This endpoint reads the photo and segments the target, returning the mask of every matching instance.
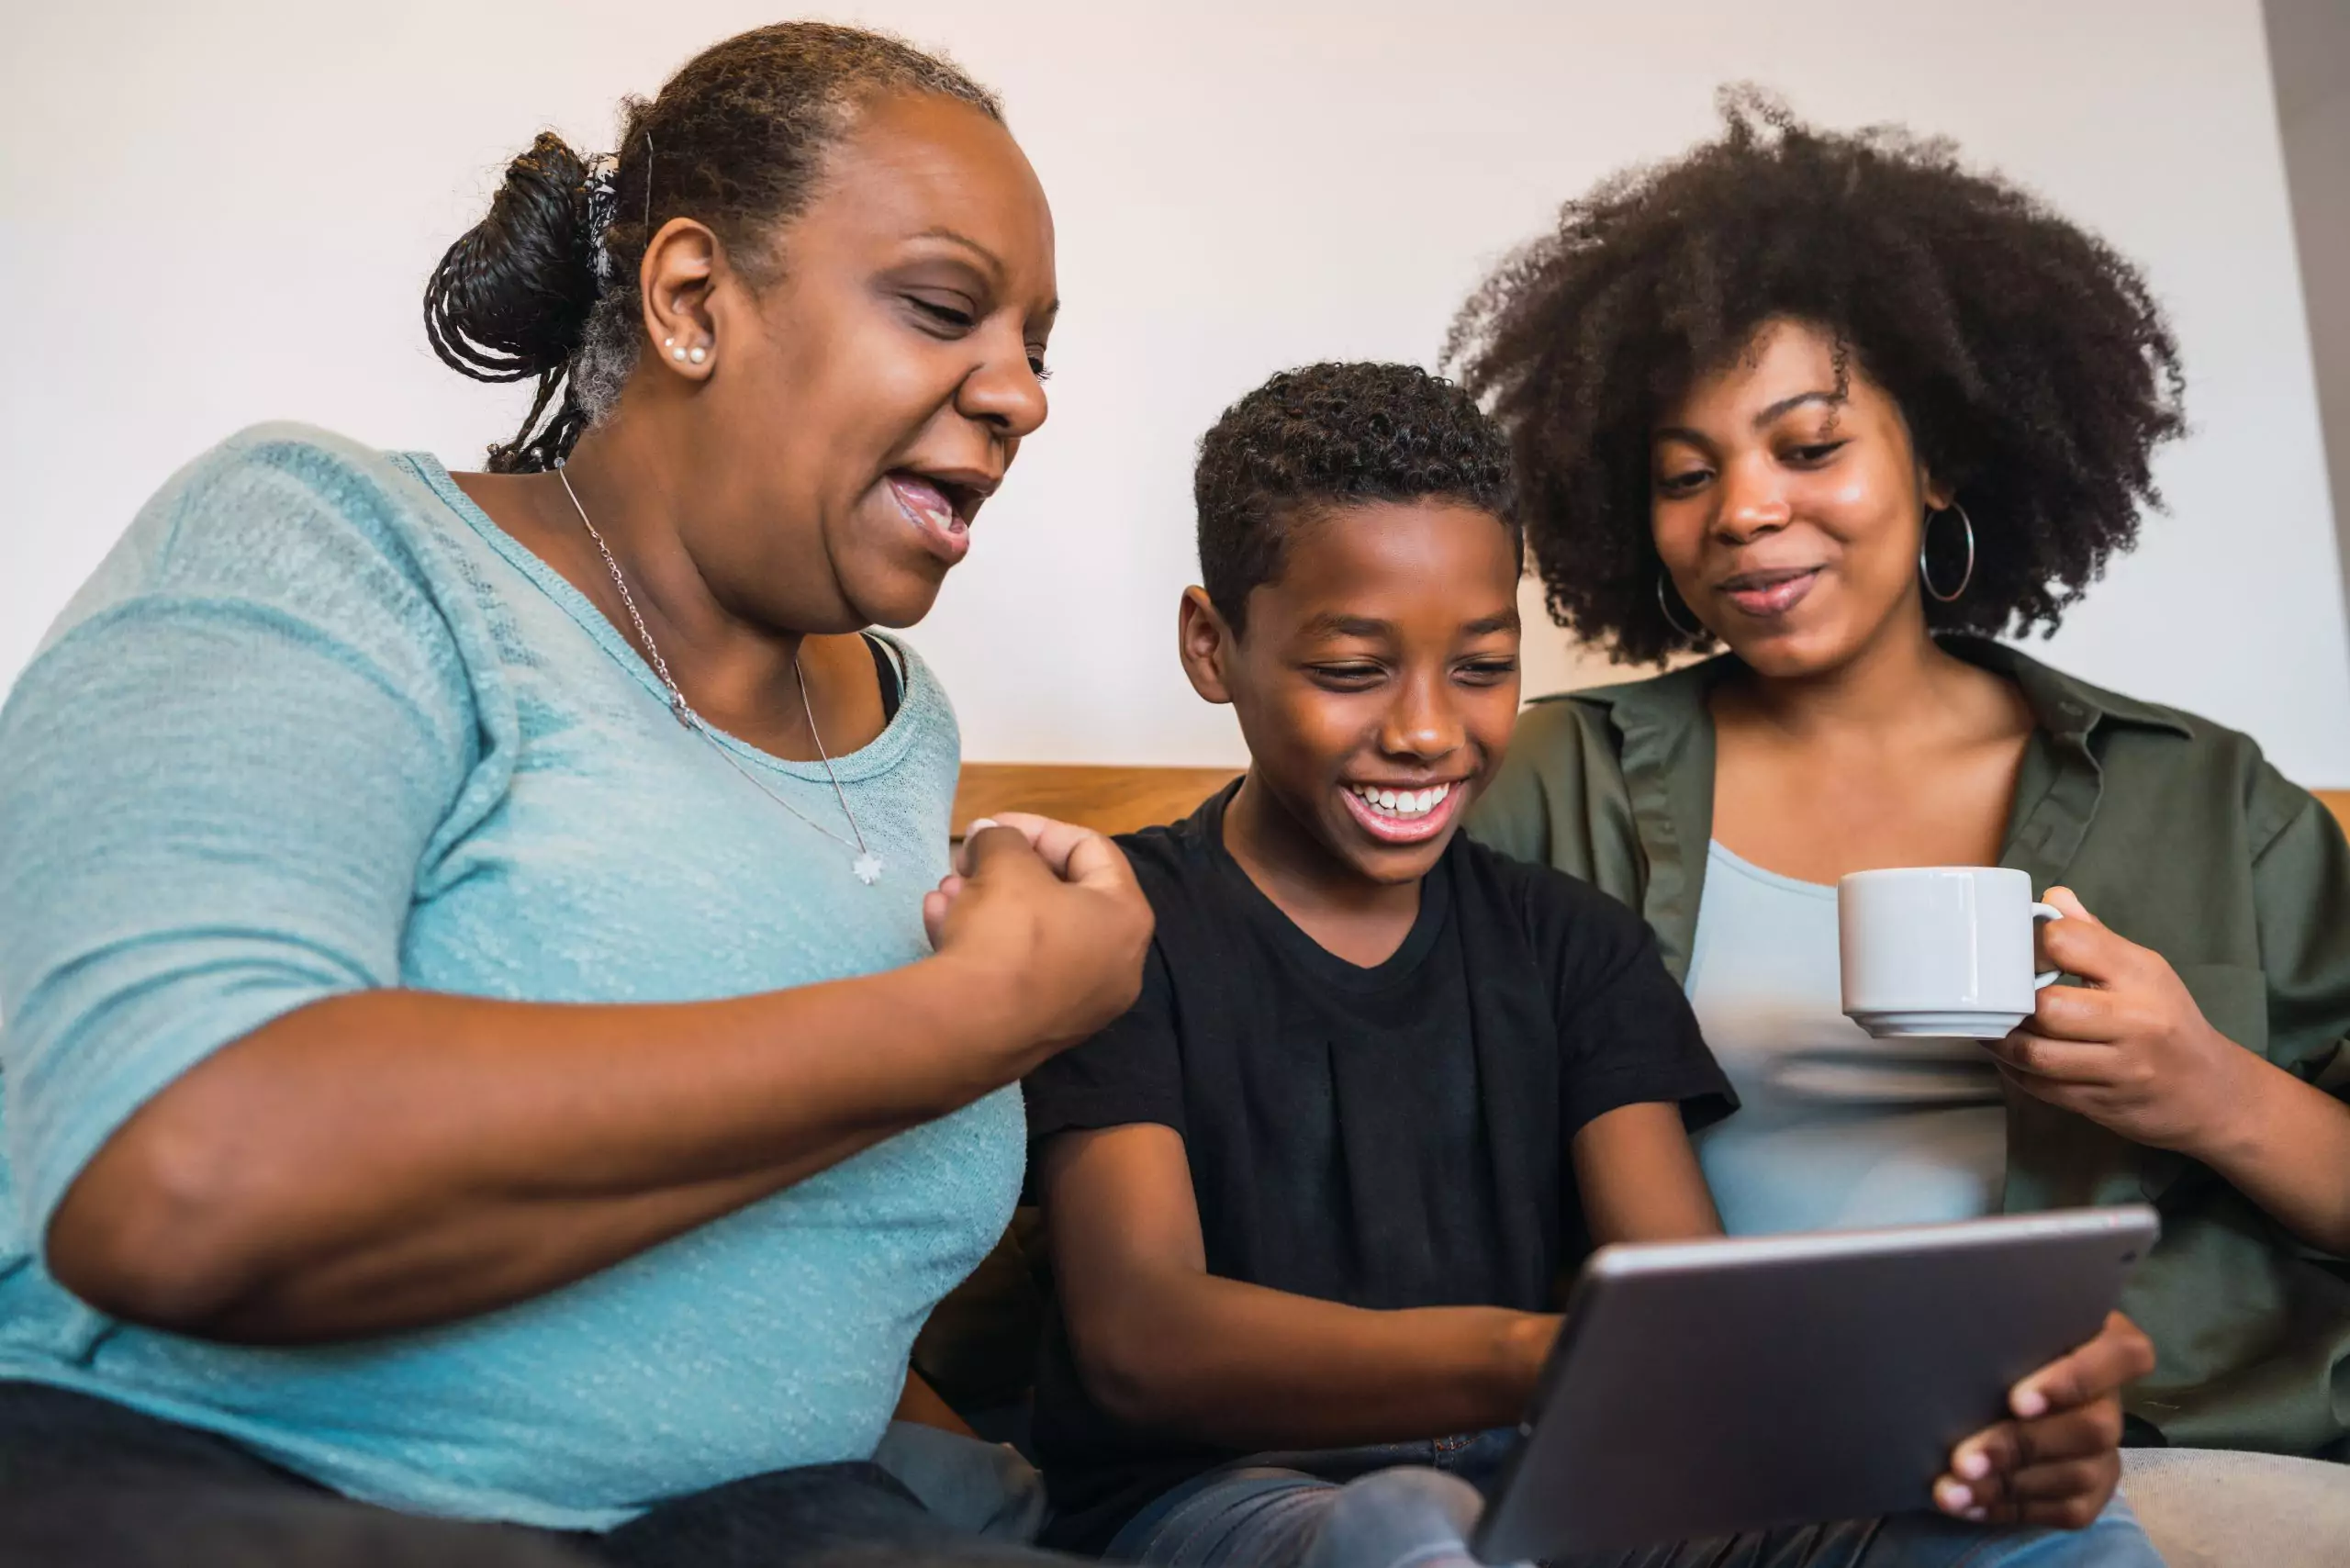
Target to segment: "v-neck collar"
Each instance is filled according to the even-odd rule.
[[[1742,666],[1733,655],[1724,655],[1655,678],[1536,700],[1572,700],[1605,709],[1618,738],[1621,769],[1647,870],[1641,906],[1670,971],[1684,980],[1692,956],[1711,831],[1717,738],[1707,700],[1714,688]],[[1967,635],[1938,636],[1942,650],[2014,683],[2033,712],[2035,725],[2012,801],[1999,863],[2029,873],[2037,890],[2062,880],[2092,821],[2103,782],[2090,737],[2102,725],[2124,724],[2188,734],[2177,714],[2090,685],[2003,644]]]
[[[1236,780],[1203,804],[1196,815],[1203,848],[1252,922],[1282,954],[1323,984],[1357,993],[1381,992],[1412,980],[1441,933],[1450,909],[1449,864],[1458,846],[1452,843],[1420,885],[1419,906],[1410,930],[1393,953],[1375,966],[1358,966],[1326,948],[1290,917],[1255,881],[1225,844],[1223,834],[1224,812],[1244,780]]]
[[[642,654],[576,586],[496,521],[467,495],[441,461],[429,452],[391,454],[460,520],[577,625],[618,666],[666,709],[670,701],[668,690]],[[894,767],[910,750],[920,719],[916,708],[940,700],[929,671],[900,638],[875,633],[897,651],[905,672],[898,711],[871,741],[855,750],[832,756],[829,768],[822,759],[799,760],[778,756],[705,722],[699,733],[736,758],[778,775],[808,782],[848,784],[880,776]]]

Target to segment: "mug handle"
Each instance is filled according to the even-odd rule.
[[[2053,921],[2065,918],[2063,912],[2051,904],[2035,902],[2030,907],[2031,917],[2035,924],[2044,921]],[[2035,991],[2046,988],[2059,979],[2060,971],[2052,969],[2036,974],[2034,980]]]

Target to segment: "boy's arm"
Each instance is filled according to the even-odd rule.
[[[1674,1240],[1719,1236],[1723,1227],[1692,1146],[1688,1127],[1708,1125],[1736,1109],[1736,1100],[1678,981],[1665,968],[1651,929],[1637,913],[1590,886],[1548,869],[1517,869],[1536,961],[1553,978],[1552,1008],[1560,1033],[1561,1094],[1576,1193],[1594,1243]],[[1555,704],[1567,716],[1572,704]]]
[[[1057,1135],[1042,1147],[1040,1170],[1060,1300],[1080,1373],[1096,1404],[1125,1424],[1239,1450],[1332,1447],[1424,1438],[1517,1422],[1558,1328],[1557,1317],[1482,1306],[1369,1311],[1209,1275],[1184,1142],[1171,1127],[1138,1124]]]
[[[1578,1130],[1570,1142],[1573,1169],[1588,1229],[1595,1243],[1674,1240],[1722,1235],[1723,1227],[1686,1132],[1680,1105],[1668,1103],[1641,1103],[1625,1105],[1596,1117]]]

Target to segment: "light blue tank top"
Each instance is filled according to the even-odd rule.
[[[670,713],[654,674],[588,601],[474,507],[429,456],[387,456],[313,430],[281,425],[250,431],[186,468],[147,507],[50,635],[0,713],[0,1072],[7,1143],[0,1177],[0,1374],[75,1388],[226,1435],[349,1495],[408,1509],[570,1529],[610,1528],[653,1501],[763,1471],[868,1455],[889,1422],[914,1336],[932,1305],[979,1261],[1007,1222],[1022,1177],[1024,1129],[1013,1087],[569,1287],[468,1322],[334,1347],[265,1350],[199,1342],[106,1318],[57,1286],[33,1247],[73,1176],[130,1112],[208,1053],[286,1011],[339,992],[393,985],[526,1001],[637,1002],[731,997],[887,969],[927,955],[919,902],[945,871],[959,740],[946,694],[910,650],[901,710],[875,742],[836,761],[856,820],[888,868],[871,888],[852,875],[852,852],[790,816]],[[840,816],[825,770],[733,745],[735,758],[818,822]]]
[[[2003,1193],[2006,1139],[2003,1094],[1996,1067],[1978,1043],[1958,1040],[1874,1040],[1841,1014],[1836,888],[1796,880],[1752,866],[1716,843],[1711,846],[1686,989],[1702,1030],[1741,1101],[1740,1112],[1698,1135],[1697,1152],[1726,1226],[1735,1235],[1955,1221],[1998,1211]]]

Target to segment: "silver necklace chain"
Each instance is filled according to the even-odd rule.
[[[613,581],[628,616],[654,669],[669,694],[669,709],[681,725],[701,735],[722,757],[758,790],[814,831],[857,852],[851,869],[867,886],[878,880],[885,862],[867,844],[818,731],[796,648],[791,663],[810,731],[853,838],[845,838],[795,807],[744,767],[689,704],[646,627],[616,558],[585,510],[561,465],[554,470]]]

